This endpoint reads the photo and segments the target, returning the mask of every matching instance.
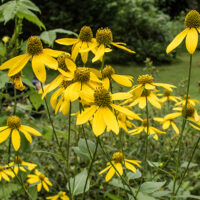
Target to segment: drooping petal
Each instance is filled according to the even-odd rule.
[[[21,130],[19,131],[24,130],[36,136],[41,136],[41,133],[31,127],[25,125],[21,125],[20,129],[18,130]]]
[[[168,129],[170,125],[170,121],[168,120],[164,122],[162,128],[164,129]]]
[[[21,131],[29,142],[32,143],[32,138],[30,134],[26,131],[23,129],[19,130]]]
[[[11,66],[9,70],[8,75],[10,77],[16,74],[21,71],[22,71],[22,70],[27,63],[31,57],[32,56],[28,54],[24,54],[21,60],[19,61],[21,62],[16,62],[18,63],[13,66],[13,67]]]
[[[58,66],[58,64],[57,60],[47,54],[42,53],[42,54],[39,55],[41,60],[40,62],[41,62],[50,68],[54,70],[57,70]]]
[[[168,46],[166,50],[166,52],[167,54],[171,52],[173,50],[178,46],[179,46],[187,34],[189,30],[189,28],[186,28],[185,30],[178,34]]]
[[[47,192],[49,192],[49,188],[45,182],[43,181],[42,180],[42,184],[44,188]]]
[[[74,45],[72,48],[72,53],[71,57],[73,60],[74,61],[75,61],[77,57],[80,50],[80,48],[82,44],[81,40],[80,42],[79,42],[75,44]]]
[[[127,92],[117,92],[119,93],[115,93],[111,95],[113,101],[114,100],[122,100],[127,99],[132,97],[132,94]]]
[[[111,44],[116,47],[122,49],[131,53],[136,53],[136,52],[129,49],[128,48],[121,45],[118,44],[120,43],[116,43],[112,42]]]
[[[38,55],[36,56],[37,55],[33,56],[32,63],[32,68],[34,72],[35,76],[36,74],[37,79],[43,83],[45,82],[46,78],[46,70],[44,65],[41,61],[40,59],[42,58]]]
[[[88,58],[88,52],[81,52],[81,58],[84,64],[87,62]],[[88,48],[87,42],[83,42],[81,48],[80,52],[82,50],[84,50]]]
[[[42,188],[42,183],[40,182],[37,186],[37,191],[40,192]]]
[[[93,57],[92,62],[96,62],[98,60],[103,56],[105,51],[105,47],[104,44],[101,44],[98,48],[94,58]]]
[[[104,169],[100,172],[99,171],[99,175],[103,174],[104,173],[113,166],[111,165],[110,165]]]
[[[123,174],[123,170],[122,165],[121,163],[117,163],[116,162],[115,167],[117,171],[116,173],[119,177],[119,173],[122,177]]]
[[[189,53],[192,54],[195,52],[198,42],[198,33],[196,29],[195,28],[191,28],[188,32],[186,38],[186,47]]]
[[[159,87],[162,87],[170,91],[172,91],[171,87],[172,88],[176,88],[176,86],[170,84],[162,83],[155,83],[153,84]]]
[[[108,77],[107,77],[103,79],[102,78],[102,83],[104,88],[108,90],[110,87],[110,81]]]
[[[44,48],[43,51],[43,53],[53,57],[57,57],[64,53],[68,55],[70,55],[70,54],[65,52],[51,49],[47,48]]]
[[[176,133],[177,134],[181,133],[180,132],[178,128],[174,122],[171,123],[171,124],[173,128]]]
[[[121,85],[128,87],[131,87],[132,85],[132,79],[130,79],[130,76],[122,75],[113,74],[112,76],[111,74],[111,76],[115,82],[116,82]]]
[[[125,167],[130,170],[134,173],[136,173],[136,168],[131,164],[125,161]]]
[[[76,124],[79,125],[85,123],[93,116],[96,111],[98,107],[96,105],[92,105],[91,107],[85,109],[81,114],[77,116],[77,119]]]
[[[13,129],[12,132],[11,137],[13,146],[16,152],[17,150],[18,152],[19,146],[20,148],[21,140],[20,135],[17,129]]]
[[[102,110],[101,112],[105,114],[103,115],[104,121],[109,129],[111,129],[114,133],[118,134],[119,132],[119,126],[116,118],[113,112],[107,107],[103,107],[101,108]]]
[[[11,129],[7,127],[8,128],[1,127],[4,128],[0,133],[0,143],[4,142],[8,137],[10,135]]]
[[[78,42],[80,40],[77,38],[64,38],[60,39],[58,39],[54,42],[64,45],[72,45]]]
[[[111,181],[111,179],[114,175],[115,173],[115,169],[112,167],[111,167],[108,172],[105,178],[105,179],[107,183],[110,179]]]
[[[76,65],[71,59],[67,58],[65,59],[65,63],[68,69],[72,72],[76,70]]]
[[[92,128],[94,133],[97,137],[103,133],[106,127],[106,123],[104,121],[103,117],[104,113],[102,111],[101,106],[94,115],[94,117],[92,123]]]

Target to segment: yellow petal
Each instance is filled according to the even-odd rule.
[[[146,106],[146,98],[145,97],[141,97],[140,99],[139,97],[139,107],[140,109],[144,109]]]
[[[121,163],[117,163],[116,165],[115,163],[115,167],[117,171],[116,173],[119,177],[119,174],[122,175],[123,175],[123,169]]]
[[[58,66],[58,64],[57,60],[47,54],[42,53],[42,54],[39,55],[42,63],[49,67],[50,68],[54,70],[57,70]]]
[[[111,129],[114,133],[118,134],[119,132],[119,127],[118,123],[114,114],[109,108],[105,107],[101,107],[102,111],[101,112],[105,114],[103,115],[104,121],[109,129]]]
[[[19,151],[18,150],[20,146],[21,140],[20,135],[17,129],[13,129],[12,132],[12,133],[11,137],[13,146],[15,150],[15,151]]]
[[[103,56],[105,51],[105,47],[104,44],[101,44],[98,48],[94,58],[93,57],[92,62],[96,62],[98,60]]]
[[[99,175],[103,174],[105,172],[109,169],[110,169],[112,165],[110,165],[104,169],[100,172],[99,171]]]
[[[68,55],[70,55],[70,54],[65,52],[51,49],[47,48],[44,48],[43,51],[43,53],[53,57],[57,57],[64,53]]]
[[[144,87],[140,85],[141,86],[138,86],[132,89],[130,92],[131,93],[133,97],[131,98],[134,100],[141,96],[144,89]]]
[[[110,81],[108,77],[107,77],[103,79],[102,78],[102,83],[104,88],[108,90],[110,87]]]
[[[80,94],[81,88],[81,83],[80,82],[76,82],[74,83],[73,83],[69,86],[67,87],[66,91],[66,93],[67,91],[70,98],[71,103],[72,102],[78,99]]]
[[[40,192],[42,188],[42,183],[39,183],[37,186],[37,191]]]
[[[168,129],[170,125],[170,121],[168,119],[165,123],[164,121],[162,128],[164,129]]]
[[[181,133],[180,132],[178,128],[174,122],[171,123],[171,124],[173,128],[176,133],[177,134]]]
[[[51,97],[50,102],[51,106],[55,109],[56,108],[57,100],[60,95],[63,91],[63,88],[59,88],[59,89],[55,91]]]
[[[126,92],[119,92],[117,93],[111,94],[112,100],[122,100],[127,99],[132,97],[132,95],[130,93]]]
[[[21,61],[17,63],[17,66],[16,63],[13,67],[11,66],[9,70],[8,75],[9,77],[14,75],[21,71],[22,71],[22,70],[27,63],[31,57],[29,54],[24,54],[22,60]]]
[[[186,38],[186,47],[189,53],[192,54],[195,52],[198,42],[198,33],[196,29],[195,28],[191,28],[188,32]]]
[[[66,58],[65,61],[65,63],[68,69],[73,72],[74,71],[76,70],[76,64],[73,62],[74,61],[68,58]]]
[[[80,40],[76,38],[61,38],[63,39],[58,39],[54,42],[64,45],[72,45],[78,42]]]
[[[170,91],[172,91],[171,87],[172,88],[176,88],[176,86],[170,84],[162,83],[155,83],[153,84],[159,87],[162,87]]]
[[[129,76],[121,75],[114,74],[112,75],[111,76],[115,82],[116,82],[121,85],[128,87],[131,87],[132,85],[132,78],[131,80]]]
[[[1,127],[5,129],[4,130],[0,132],[0,143],[4,142],[8,137],[10,135],[11,129],[7,127],[8,128]]]
[[[155,86],[147,83],[145,85],[145,89],[150,90],[156,89],[155,88]]]
[[[130,170],[134,173],[136,173],[136,168],[131,164],[125,161],[125,167]]]
[[[111,167],[107,174],[105,178],[106,182],[107,182],[113,177],[115,173],[115,169],[112,167]]]
[[[81,40],[80,42],[77,43],[73,45],[72,49],[72,53],[71,58],[73,59],[74,63],[76,59],[80,50],[80,48],[82,44]]]
[[[159,109],[161,109],[161,103],[160,105],[159,100],[152,92],[148,98],[149,102],[155,107]]]
[[[39,56],[35,55],[34,57],[33,55],[32,63],[32,67],[33,71],[37,78],[37,79],[43,83],[45,82],[46,78],[46,70],[44,65],[41,61],[40,59],[42,58],[38,55]]]
[[[101,108],[100,107],[94,115],[94,117],[92,123],[92,128],[94,133],[97,137],[103,133],[106,127],[106,125],[103,118],[104,113],[103,113]]]
[[[88,52],[81,52],[81,58],[84,64],[87,62],[88,58]],[[81,50],[87,49],[87,42],[83,42],[81,48]]]
[[[20,129],[20,130],[24,135],[29,142],[32,143],[32,138],[30,134],[24,130],[22,129]]]
[[[42,180],[42,184],[44,188],[47,192],[49,192],[49,188],[45,182],[43,181]]]
[[[79,115],[78,115],[76,123],[78,125],[85,123],[93,116],[98,107],[95,105],[90,106],[92,107],[87,108]]]
[[[126,47],[119,45],[119,43],[116,43],[112,42],[111,44],[116,47],[119,48],[120,48],[131,53],[136,53],[136,52],[131,50]]]
[[[41,133],[31,127],[25,125],[21,125],[20,130],[24,130],[36,136],[41,136]]]
[[[167,54],[171,52],[173,50],[178,46],[179,46],[187,34],[189,30],[189,28],[186,28],[185,30],[178,34],[168,46],[166,50],[166,52]]]

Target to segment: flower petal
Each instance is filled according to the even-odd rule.
[[[107,174],[105,178],[106,182],[107,182],[113,177],[115,173],[115,169],[112,167],[111,167]]]
[[[11,129],[7,127],[8,128],[6,128],[1,132],[0,133],[0,143],[4,142],[8,137],[10,135]],[[3,128],[3,127],[2,126],[2,128]]]
[[[186,38],[186,47],[189,53],[192,54],[195,52],[198,42],[198,33],[196,29],[195,28],[191,28],[188,32]]]
[[[42,63],[49,67],[50,68],[54,70],[57,70],[58,66],[58,64],[57,60],[47,54],[42,53],[42,54],[39,55]]]
[[[64,45],[72,45],[78,42],[80,40],[77,38],[64,38],[60,39],[58,39],[54,42]]]
[[[41,136],[41,133],[31,127],[25,125],[21,125],[20,130],[24,130],[36,136]]]
[[[19,132],[17,129],[13,129],[12,132],[11,137],[13,146],[16,152],[17,151],[18,151],[19,148],[21,143],[21,140]]]
[[[115,82],[116,82],[121,85],[128,87],[131,87],[132,85],[132,78],[129,77],[131,76],[121,75],[114,74],[112,75],[111,76]]]

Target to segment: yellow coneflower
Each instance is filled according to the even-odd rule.
[[[107,52],[111,51],[111,49],[106,47],[109,45],[112,45],[118,48],[122,49],[131,53],[135,53],[135,52],[131,50],[124,46],[126,45],[125,43],[117,42],[113,42],[113,38],[112,31],[108,28],[101,28],[97,30],[96,34],[95,47],[98,49],[96,50],[95,51],[95,56],[92,60],[92,62],[94,62],[98,60],[101,60],[106,51]]]
[[[12,116],[8,118],[7,122],[7,126],[0,127],[0,143],[4,142],[9,136],[11,133],[11,138],[12,144],[16,152],[20,148],[21,142],[20,132],[22,132],[27,140],[31,143],[32,143],[32,138],[30,134],[30,133],[36,136],[41,136],[41,134],[36,130],[28,126],[24,125],[21,124],[21,121],[19,117],[15,116]]]
[[[49,48],[44,49],[41,40],[36,36],[31,36],[28,40],[26,48],[27,53],[22,55],[17,56],[7,61],[0,66],[0,70],[2,70],[9,69],[8,74],[9,77],[13,76],[20,72],[24,68],[28,61],[32,58],[32,68],[34,73],[39,81],[44,82],[45,82],[46,78],[46,74],[45,65],[52,69],[57,70],[58,66],[58,65],[57,61],[52,57],[57,57],[64,52],[47,49]]]
[[[157,118],[159,117],[154,118],[152,118],[156,121],[160,122],[162,124],[162,128],[165,130],[169,128],[171,125],[172,127],[176,133],[177,134],[181,133],[180,132],[177,126],[174,121],[174,119],[180,116],[179,113],[175,114],[176,113],[170,113],[172,114],[168,114],[163,118]]]
[[[109,171],[108,172],[105,178],[106,182],[110,181],[114,175],[116,173],[119,177],[119,173],[122,177],[123,173],[123,166],[128,169],[132,171],[134,173],[136,173],[136,168],[134,165],[138,166],[137,167],[141,167],[139,163],[141,163],[141,161],[137,160],[133,160],[125,159],[125,158],[121,152],[116,152],[115,154],[114,152],[112,159],[113,159],[112,164],[109,162],[107,163],[108,167],[107,167],[99,173],[100,175],[107,171]]]
[[[186,45],[187,51],[191,54],[193,54],[195,52],[198,42],[198,32],[200,32],[200,15],[196,10],[192,10],[186,15],[185,20],[185,24],[187,28],[176,36],[173,40],[168,46],[166,50],[167,53],[169,53],[173,50],[178,46],[179,46],[186,36]]]
[[[195,103],[200,103],[200,101],[196,99],[191,99],[190,95],[188,95],[188,103],[195,105]],[[187,95],[184,95],[184,99],[183,99],[179,102],[176,103],[175,106],[185,105],[186,101],[186,99]]]
[[[10,167],[12,167],[16,175],[20,169],[21,171],[26,172],[26,168],[27,169],[30,171],[32,171],[36,166],[37,168],[37,164],[27,162],[23,161],[21,157],[20,156],[16,156],[14,160],[14,162],[11,162],[7,165]]]
[[[147,128],[148,122],[147,124],[147,119],[145,119],[142,121],[142,125],[140,127],[136,127],[136,128],[128,132],[132,135],[135,135],[141,133],[142,131],[146,131],[144,132],[147,133]],[[150,125],[150,121],[149,123],[148,130],[149,128],[148,133],[150,135],[155,135],[152,137],[156,140],[158,140],[158,136],[157,133],[160,134],[165,134],[166,132],[161,131],[158,129]]]
[[[112,79],[119,84],[127,87],[131,87],[132,85],[133,78],[132,76],[124,75],[120,75],[116,74],[114,68],[109,65],[106,65],[104,69],[102,71],[102,81],[104,88],[109,89],[110,85],[110,79]]]
[[[14,173],[12,172],[8,165],[1,165],[0,168],[0,181],[3,179],[7,181],[8,183],[10,181],[10,177],[13,178],[15,177]]]
[[[105,88],[101,87],[99,87],[94,91],[90,92],[90,93],[86,91],[81,93],[81,99],[82,99],[86,102],[88,102],[89,107],[84,110],[80,115],[78,115],[76,124],[79,125],[88,122],[88,121],[94,114],[94,117],[92,121],[92,128],[95,135],[97,136],[101,135],[104,131],[106,127],[111,130],[118,135],[119,131],[119,125],[115,116],[113,109],[120,112],[124,113],[128,116],[132,117],[134,119],[142,120],[139,116],[128,109],[121,106],[113,103],[114,100],[123,100],[131,97],[131,93],[118,93],[112,94],[108,92]]]
[[[30,184],[36,184],[37,186],[37,191],[40,192],[43,186],[44,188],[48,193],[49,191],[49,186],[52,186],[52,184],[47,177],[36,169],[35,172],[35,174],[31,174],[27,175],[28,179],[27,182]]]
[[[166,89],[163,94],[157,94],[158,96],[162,96],[162,98],[160,98],[160,102],[164,103],[164,102],[168,101],[172,101],[177,103],[178,101],[179,99],[180,101],[180,97],[172,96],[171,91],[170,91],[167,89]]]
[[[94,44],[95,40],[93,37],[93,33],[90,27],[88,26],[83,26],[80,31],[78,38],[67,38],[57,39],[56,42],[63,45],[73,45],[72,50],[72,58],[75,62],[79,52],[81,54],[81,58],[84,64],[87,62],[88,58],[88,51],[85,51],[83,50],[90,49],[93,51],[95,43]]]
[[[64,192],[60,191],[57,195],[46,197],[46,199],[53,200],[69,200],[69,198],[66,194],[66,192]]]

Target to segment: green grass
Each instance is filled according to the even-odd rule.
[[[184,55],[183,53],[178,55],[176,60],[171,64],[165,65],[156,66],[159,71],[158,76],[156,79],[157,82],[168,83],[173,84],[180,88],[180,86],[182,91],[186,90],[186,85],[181,84],[182,81],[187,79],[188,75],[189,64],[189,60],[190,56],[189,55],[185,53]],[[195,98],[200,99],[200,86],[198,86],[198,82],[200,82],[200,54],[196,52],[193,56],[192,71],[190,89],[190,93],[191,97]],[[137,66],[136,64],[132,64],[128,66],[114,66],[116,70],[116,73],[127,75],[131,75],[135,77],[134,78],[135,82],[136,82],[138,74],[139,75],[147,73],[142,69],[145,69],[141,66]]]

